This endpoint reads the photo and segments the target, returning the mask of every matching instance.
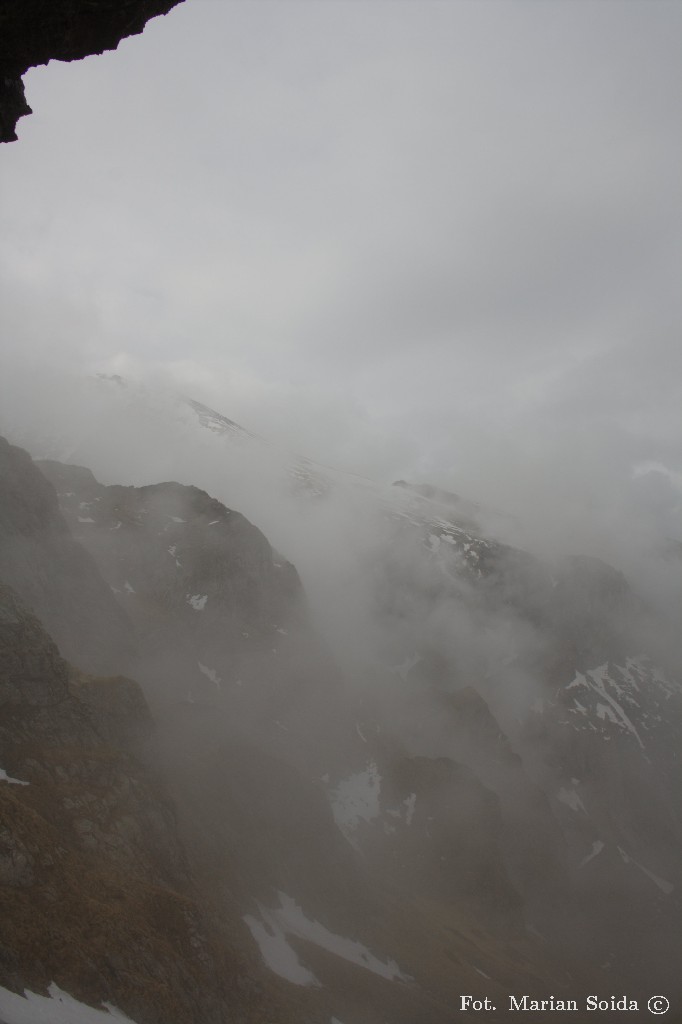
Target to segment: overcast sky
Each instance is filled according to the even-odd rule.
[[[682,4],[665,0],[378,2],[188,0],[111,54],[32,70],[26,77],[27,98],[35,113],[19,122],[19,142],[0,148],[0,301],[4,350],[44,362],[48,351],[63,365],[171,382],[245,425],[326,463],[390,481],[398,476],[435,483],[515,511],[531,492],[588,507],[643,498],[669,517],[679,512],[682,477],[682,350],[679,333],[682,259]]]

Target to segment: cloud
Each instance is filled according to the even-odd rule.
[[[680,471],[679,310],[680,164],[678,32],[682,15],[677,4],[582,5],[525,3],[221,4],[190,0],[111,53],[72,64],[52,63],[29,74],[26,89],[37,114],[21,123],[21,141],[2,150],[0,216],[0,284],[8,349],[70,367],[148,377],[196,394],[246,426],[330,464],[384,478],[425,479],[530,516],[568,509],[582,531],[612,503],[594,494],[626,498],[633,465],[652,459]]]

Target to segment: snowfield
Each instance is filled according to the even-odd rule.
[[[317,921],[308,919],[301,909],[291,897],[279,891],[280,907],[270,910],[258,905],[261,920],[248,914],[244,919],[259,947],[265,963],[273,972],[297,985],[310,986],[319,986],[320,982],[311,971],[300,962],[296,953],[287,941],[287,935],[302,939],[332,954],[388,980],[409,981],[408,977],[402,973],[393,959],[383,963],[358,941],[338,936]]]

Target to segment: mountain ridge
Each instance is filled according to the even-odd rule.
[[[134,675],[144,687],[156,717],[155,762],[177,807],[179,834],[204,902],[217,893],[221,927],[255,979],[270,976],[265,988],[293,1020],[308,1012],[312,1024],[375,1024],[377,1006],[397,1022],[446,1021],[462,987],[503,1001],[515,975],[540,996],[572,989],[566,971],[587,991],[600,991],[628,975],[639,993],[647,977],[675,989],[670,955],[679,903],[676,753],[682,714],[679,682],[646,652],[646,611],[621,572],[594,558],[549,563],[434,511],[433,499],[327,474],[309,462],[262,463],[260,441],[225,418],[202,423],[196,408],[183,406],[176,434],[164,427],[166,440],[187,434],[201,485],[217,453],[240,452],[236,461],[217,462],[220,491],[179,482],[101,484],[91,470],[47,460],[38,466],[53,482],[47,528],[56,514],[82,547],[132,630]],[[305,560],[302,576],[224,496],[245,484],[257,509],[265,494],[265,519],[281,531],[275,547],[291,554],[283,540],[299,538]],[[137,425],[134,397],[126,420],[104,407],[107,424]],[[162,402],[146,413],[155,440],[167,408]],[[624,905],[649,944],[643,951],[632,928],[622,928]],[[0,534],[0,563],[13,542],[15,534]],[[39,529],[31,542],[45,552]]]

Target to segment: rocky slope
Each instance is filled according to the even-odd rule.
[[[60,519],[50,484],[39,485],[26,454],[6,446],[4,562],[48,613],[59,604],[50,595],[50,573],[34,571],[57,545],[64,567],[85,565],[95,579],[94,557],[110,577],[107,600],[126,603],[144,680],[158,707],[159,723],[150,746],[151,718],[137,685],[120,677],[97,679],[67,666],[41,626],[7,587],[2,592],[0,754],[3,764],[3,970],[0,985],[45,993],[51,982],[88,1004],[111,1001],[137,1022],[259,1020],[269,1012],[282,1021],[326,1024],[331,1017],[372,1024],[379,1011],[399,1022],[446,1020],[460,983],[478,991],[480,970],[508,971],[521,961],[529,985],[539,986],[539,961],[562,988],[562,973],[526,934],[498,847],[499,811],[494,797],[451,760],[411,759],[392,747],[381,752],[381,770],[388,774],[383,799],[402,807],[414,782],[420,796],[414,829],[399,843],[367,858],[339,817],[343,774],[366,755],[355,721],[329,659],[309,627],[298,577],[247,521],[195,489],[166,484],[144,488],[102,488],[87,471],[54,465],[44,466],[62,490],[65,512],[95,552],[91,562]],[[91,625],[74,615],[79,589],[61,599],[73,646],[87,645]],[[234,695],[195,665],[208,648],[226,682],[236,662],[245,671]],[[444,819],[432,844],[426,810],[457,794],[459,803]],[[495,933],[502,917],[516,938],[512,960]],[[26,558],[15,557],[18,524],[24,524]],[[455,978],[441,966],[453,958],[459,965]],[[189,701],[184,686],[197,685]],[[161,668],[158,649],[168,648]]]
[[[32,112],[25,98],[22,77],[30,67],[46,64],[52,59],[70,61],[116,49],[122,38],[142,32],[149,18],[168,13],[180,0],[48,0],[5,0],[0,9],[0,143],[17,140],[15,128],[18,119]]]
[[[240,516],[196,489],[169,483],[140,488],[102,487],[87,469],[43,461],[39,465],[56,487],[63,512],[136,626],[140,658],[134,670],[152,696],[169,750],[166,769],[173,774],[180,746],[190,746],[195,768],[212,734],[204,707],[218,726],[213,739],[228,770],[206,769],[201,776],[200,792],[212,791],[211,773],[232,777],[255,757],[243,748],[244,736],[262,750],[260,770],[277,792],[276,776],[286,761],[293,769],[284,806],[308,803],[318,838],[309,867],[290,833],[290,850],[275,844],[280,859],[264,875],[276,887],[292,890],[281,865],[294,849],[299,866],[293,891],[308,892],[322,842],[327,866],[334,859],[333,842],[323,843],[323,820],[339,842],[341,833],[385,881],[389,862],[396,864],[394,884],[404,889],[408,883],[450,903],[465,901],[476,912],[505,918],[520,902],[505,868],[497,837],[500,826],[498,800],[452,758],[411,758],[397,741],[387,744],[369,718],[359,731],[356,711],[335,667],[308,625],[301,587],[295,570],[274,553],[263,536]],[[413,773],[420,796],[415,825],[404,832],[392,828],[364,844],[345,826],[342,794],[367,775],[369,735],[376,779],[384,777],[383,801],[400,806],[411,794],[400,793]],[[453,804],[440,826],[440,837],[424,831],[428,802]],[[237,830],[244,796],[238,791],[221,793],[220,802],[232,805],[228,828]],[[341,886],[346,903],[353,889],[365,905],[370,897],[357,869],[353,882]],[[255,769],[250,778],[258,793],[246,803],[262,806],[267,786]],[[251,834],[271,834],[283,823],[263,817]],[[199,791],[185,801],[189,815],[202,801]],[[186,790],[191,771],[175,773],[179,787]],[[254,846],[251,859],[262,866],[263,854]],[[199,739],[191,741],[193,722]],[[312,772],[319,782],[310,788]]]
[[[43,461],[40,466],[57,487],[62,511],[137,626],[139,644],[151,657],[138,663],[139,677],[151,688],[160,718],[166,761],[197,857],[219,875],[227,836],[237,836],[254,872],[240,889],[269,906],[281,891],[331,923],[341,909],[315,865],[336,863],[337,882],[357,932],[363,905],[380,907],[385,885],[498,928],[538,928],[580,971],[581,951],[573,948],[572,937],[591,916],[586,900],[583,921],[573,907],[576,867],[585,855],[584,825],[567,816],[561,793],[575,785],[553,771],[537,737],[537,713],[533,737],[517,734],[528,763],[515,753],[486,702],[456,661],[424,643],[404,665],[370,681],[359,705],[307,627],[299,580],[254,528],[197,489],[166,484],[140,488],[102,487],[86,469]],[[569,562],[556,579],[535,559],[450,525],[423,537],[426,562],[438,568],[421,597],[439,607],[446,598],[491,613],[524,617],[552,639],[538,662],[545,676],[558,665],[574,664],[578,640],[587,657],[615,649],[614,630],[604,627],[619,601],[617,621],[631,601],[621,576],[591,563]],[[412,566],[388,560],[379,593],[391,597],[415,590]],[[215,802],[227,809],[224,832],[202,826]],[[500,678],[477,681],[494,702]],[[284,815],[275,814],[268,792],[279,793]],[[340,834],[357,855],[355,860],[337,847]],[[415,914],[411,928],[415,936],[429,926]],[[310,864],[295,840],[305,833]],[[595,638],[580,623],[588,613]],[[257,837],[271,836],[267,855]],[[241,747],[245,736],[256,749]],[[163,650],[162,672],[155,663]]]
[[[0,586],[0,836],[0,985],[15,990],[45,991],[52,982],[92,1006],[108,1000],[138,1021],[159,1022],[171,1020],[199,1022],[250,1019],[249,1003],[257,1003],[255,984],[249,992],[248,970],[211,922],[192,883],[169,799],[141,755],[153,724],[138,686],[125,678],[88,678],[70,669],[40,624],[9,587]]]
[[[450,1020],[461,992],[492,996],[499,1008],[518,987],[540,996],[612,990],[627,969],[632,992],[653,979],[672,992],[677,913],[676,732],[680,718],[677,685],[648,658],[631,652],[641,611],[622,575],[598,562],[577,559],[554,567],[485,537],[468,525],[423,512],[429,497],[406,498],[380,512],[390,528],[372,574],[370,614],[379,657],[362,663],[360,680],[341,673],[313,628],[297,572],[244,517],[194,487],[171,483],[134,487],[104,486],[86,469],[45,461],[40,467],[58,489],[43,500],[51,510],[30,540],[42,557],[57,514],[73,548],[88,548],[89,564],[132,630],[133,664],[157,717],[153,761],[178,811],[176,842],[195,905],[213,907],[208,924],[238,957],[241,975],[279,1021],[356,1024]],[[122,718],[120,686],[93,684],[72,671],[69,685],[81,708],[96,703],[99,735],[115,746]],[[36,467],[27,462],[5,497],[8,507],[34,509]],[[3,768],[23,781],[17,759]],[[305,501],[324,503],[326,497],[306,491]],[[142,1005],[136,1023],[152,1020]],[[155,846],[145,837],[145,859]]]
[[[133,624],[137,654],[132,670],[159,712],[177,701],[209,703],[251,739],[259,738],[266,749],[282,749],[282,734],[298,719],[307,719],[311,728],[300,728],[300,752],[318,744],[326,703],[333,702],[335,669],[310,625],[304,594],[295,568],[274,551],[262,533],[240,515],[196,488],[167,483],[138,488],[100,485],[87,469],[42,461],[40,467],[57,488],[61,509],[76,538],[91,555],[126,619]]]
[[[127,672],[135,649],[135,641],[131,623],[102,579],[92,558],[73,538],[59,509],[58,500],[54,489],[36,468],[27,453],[0,438],[0,580],[13,587],[36,613],[54,638],[65,657],[76,662],[85,670],[100,673]]]
[[[508,863],[527,910],[538,908],[532,924],[564,946],[567,957],[579,953],[603,963],[617,964],[631,977],[676,987],[673,955],[680,920],[681,778],[678,752],[682,735],[682,673],[665,646],[657,645],[651,614],[621,573],[595,558],[569,557],[550,564],[485,536],[471,525],[422,514],[402,529],[419,534],[425,568],[417,575],[404,558],[393,558],[386,570],[392,584],[380,590],[419,610],[421,620],[437,624],[430,629],[414,629],[397,670],[410,718],[421,723],[411,730],[411,748],[449,753],[473,768],[501,800],[510,839],[531,836],[538,858],[534,864],[530,847],[520,859],[508,845]],[[473,723],[467,725],[468,738],[450,718],[446,729],[433,710],[434,699],[444,708],[470,684],[500,723],[520,761],[515,771],[511,758],[505,771],[484,744],[472,751]],[[458,630],[456,644],[449,637],[447,623]],[[397,614],[384,600],[387,616]]]

